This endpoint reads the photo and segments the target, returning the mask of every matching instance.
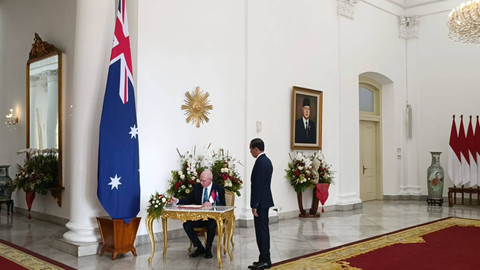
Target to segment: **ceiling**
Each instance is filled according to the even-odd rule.
[[[430,4],[435,2],[439,2],[444,1],[446,0],[387,0],[389,1],[404,8],[409,8],[423,5]]]

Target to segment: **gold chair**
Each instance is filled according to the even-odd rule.
[[[225,200],[226,206],[234,206],[235,202],[235,193],[231,191],[227,190],[225,190]],[[194,228],[194,230],[197,234],[197,236],[204,236],[205,240],[204,244],[206,247],[207,236],[207,232],[206,227],[202,227],[198,228]],[[226,230],[226,226],[223,226],[223,250],[225,255],[226,253],[226,241],[227,237]],[[190,240],[190,244],[188,249],[189,253],[192,252],[192,243]],[[232,247],[234,247],[233,236],[231,242]],[[223,220],[224,225],[228,221],[224,220]]]

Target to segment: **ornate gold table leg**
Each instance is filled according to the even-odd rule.
[[[162,223],[164,239],[164,244],[163,257],[165,260],[167,248],[167,218],[166,218],[162,216]]]
[[[218,236],[217,237],[217,257],[219,264],[219,268],[222,268],[221,253],[221,246],[223,231],[223,222],[221,218],[216,218],[217,228],[217,232]]]
[[[233,237],[235,222],[235,217],[233,213],[232,213],[230,217],[228,218],[229,220],[228,222],[229,226],[227,244],[227,248],[230,259],[230,261],[233,261],[233,256],[231,250],[230,244],[233,243]]]
[[[231,244],[230,242],[232,249],[235,245],[235,243],[233,241],[233,234],[235,225],[235,221],[236,219],[234,214],[232,218],[232,224],[233,222],[231,229]]]
[[[151,245],[151,255],[148,260],[149,265],[152,261],[154,255],[155,249],[155,242],[153,232],[153,223],[154,219],[152,216],[148,215],[147,214],[146,225],[148,234],[150,239]]]
[[[224,232],[222,239],[223,237],[223,254],[225,255],[227,251],[227,240],[229,233],[229,223],[228,225],[229,220],[230,219],[226,218],[224,220],[223,218],[224,224],[224,228],[225,234]]]

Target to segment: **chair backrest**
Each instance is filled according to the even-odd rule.
[[[231,191],[227,190],[225,190],[225,200],[226,206],[234,206],[235,200],[235,193]]]

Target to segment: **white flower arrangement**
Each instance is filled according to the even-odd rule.
[[[302,192],[309,188],[313,186],[314,182],[313,183],[314,175],[312,169],[312,157],[303,155],[303,153],[297,153],[288,165],[288,169],[285,170],[286,174],[286,178],[290,181],[290,183],[294,188],[296,192]]]
[[[180,170],[171,171],[172,177],[170,181],[170,187],[167,193],[179,198],[185,198],[192,190],[194,185],[201,182],[199,176],[206,168],[211,169],[213,176],[213,181],[225,187],[225,189],[235,192],[240,197],[240,193],[239,191],[242,187],[243,182],[240,178],[238,173],[235,168],[237,164],[242,165],[236,157],[230,155],[221,148],[218,152],[212,151],[212,154],[207,154],[208,147],[204,154],[197,156],[187,151],[185,154],[181,154],[177,149],[180,157],[180,161],[182,165],[182,169]]]
[[[150,199],[149,200],[149,204],[147,210],[148,214],[156,219],[160,217],[163,210],[165,206],[170,200],[166,195],[155,192],[155,194],[151,195]]]

